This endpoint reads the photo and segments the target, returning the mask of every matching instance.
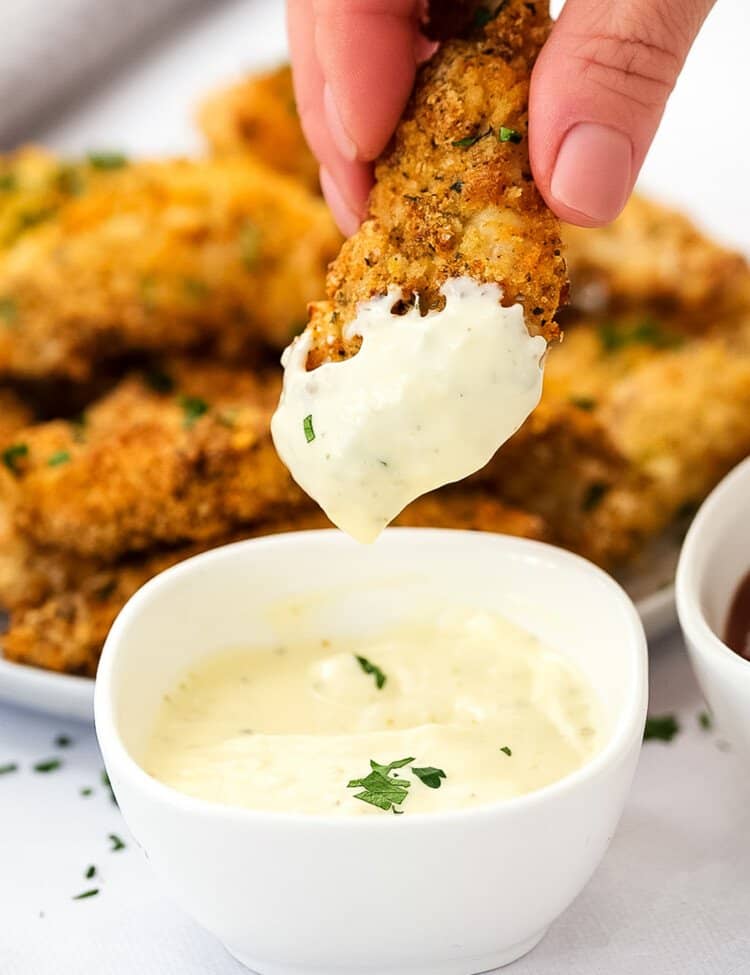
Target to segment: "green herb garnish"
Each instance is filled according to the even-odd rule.
[[[421,780],[424,785],[432,789],[438,789],[441,785],[441,780],[446,778],[446,773],[441,769],[430,767],[412,767],[411,771]]]
[[[95,896],[99,894],[99,888],[92,888],[74,896],[72,899],[75,900],[81,900],[89,898]]]
[[[47,459],[47,465],[53,467],[61,465],[70,461],[71,457],[70,453],[66,450],[62,450],[54,453]]]
[[[313,424],[312,415],[307,415],[303,421],[303,429],[307,443],[309,443],[316,439]]]
[[[118,805],[117,800],[108,775],[105,769],[102,769],[101,774],[101,780],[102,784],[109,792],[111,800],[113,804]]]
[[[83,797],[90,797],[93,793],[93,789],[90,787],[83,787],[79,790],[79,794]]]
[[[62,761],[56,757],[51,759],[43,760],[36,763],[32,766],[33,770],[38,773],[48,773],[59,769],[62,765]]]
[[[509,142],[515,144],[522,142],[522,134],[513,128],[504,126],[500,126],[497,136],[498,142],[504,143]]]
[[[175,383],[171,376],[159,368],[155,367],[145,371],[143,378],[147,385],[154,391],[161,394],[167,394],[174,390]]]
[[[199,397],[191,396],[181,396],[180,401],[184,414],[183,426],[187,429],[192,428],[196,421],[208,411],[209,407],[205,400]]]
[[[261,232],[257,226],[248,221],[241,230],[239,240],[241,260],[248,270],[254,270],[258,262],[261,249]]]
[[[679,724],[674,715],[665,715],[661,716],[649,716],[646,721],[643,738],[644,741],[653,740],[658,740],[666,742],[670,742],[680,730]]]
[[[465,149],[471,147],[492,134],[492,126],[485,132],[461,138],[452,142],[453,147]]]
[[[19,474],[19,469],[17,465],[17,461],[27,456],[29,452],[27,444],[23,443],[17,443],[9,446],[2,451],[2,461],[6,468],[15,474]]]
[[[713,725],[713,721],[710,713],[704,710],[698,714],[697,718],[699,725],[703,730],[708,731],[712,729]]]
[[[672,348],[681,345],[684,341],[682,337],[665,331],[654,319],[647,318],[634,326],[629,327],[617,325],[611,322],[605,322],[600,325],[598,331],[600,342],[606,352],[612,353],[630,345],[645,345],[660,349]]]
[[[107,835],[111,843],[110,852],[116,852],[125,848],[127,846],[118,835],[112,833]]]
[[[113,170],[122,168],[128,165],[128,158],[122,153],[108,151],[110,152],[92,152],[87,155],[87,161],[93,168],[101,170]]]
[[[373,760],[369,761],[372,771],[364,778],[349,780],[347,788],[362,788],[360,792],[353,797],[387,811],[403,802],[407,795],[411,784],[410,782],[391,775],[395,770],[403,767],[415,760],[411,756],[385,765],[381,765]]]
[[[583,411],[590,412],[596,408],[597,402],[594,398],[582,396],[578,397],[573,395],[570,399],[571,404]]]
[[[94,865],[90,865],[86,870],[84,875],[85,879],[92,879],[96,874],[96,868]]]
[[[0,765],[0,775],[12,773],[18,770],[18,763],[11,762]]]
[[[363,656],[354,655],[364,673],[374,677],[377,689],[382,689],[386,682],[387,678],[383,671],[376,665]]]
[[[7,326],[11,326],[17,321],[18,315],[18,309],[16,301],[9,297],[0,297],[0,320]]]
[[[509,746],[508,747],[507,745],[500,748],[500,751],[509,757],[512,756],[512,752]]]
[[[73,742],[71,738],[66,735],[62,734],[55,737],[54,742],[55,747],[62,748],[66,748],[71,746]]]

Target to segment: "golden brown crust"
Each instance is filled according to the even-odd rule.
[[[293,181],[246,157],[202,162],[141,163],[123,166],[60,208],[55,216],[20,238],[0,258],[0,311],[11,309],[13,327],[0,329],[0,374],[85,377],[95,362],[134,350],[181,350],[211,340],[228,356],[261,339],[281,349],[304,320],[309,296],[320,292],[327,264],[341,240],[323,203]]]
[[[16,435],[27,451],[17,462],[17,490],[11,499],[16,529],[37,543],[107,560],[116,559],[120,554],[161,544],[211,538],[238,525],[268,517],[269,512],[302,504],[304,498],[275,454],[269,432],[270,415],[279,391],[278,377],[261,378],[220,366],[181,361],[168,365],[169,392],[156,392],[140,374],[126,379],[87,411],[85,426],[59,420],[29,428]],[[159,373],[149,379],[164,388],[166,379]]]
[[[252,154],[274,169],[295,179],[313,193],[319,193],[318,164],[304,138],[295,103],[291,70],[287,64],[274,70],[253,75],[211,94],[201,104],[198,115],[199,124],[214,154],[221,156],[240,154]]]
[[[309,367],[355,354],[359,338],[343,339],[342,328],[354,317],[358,303],[386,292],[389,285],[400,285],[406,300],[418,295],[421,309],[436,307],[440,302],[439,288],[449,278],[468,276],[479,282],[496,282],[503,288],[505,304],[523,303],[529,331],[552,339],[558,333],[553,318],[567,290],[566,272],[561,250],[559,222],[545,205],[533,181],[528,158],[527,133],[527,99],[531,68],[550,27],[545,4],[508,0],[497,17],[467,39],[447,41],[419,73],[415,89],[390,146],[376,166],[376,182],[369,201],[370,214],[331,266],[327,281],[328,300],[311,305]]]

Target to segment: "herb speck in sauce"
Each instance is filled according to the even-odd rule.
[[[392,777],[391,773],[395,770],[403,767],[414,761],[414,757],[407,757],[385,765],[370,760],[371,772],[364,778],[349,780],[347,788],[358,788],[362,790],[353,797],[372,805],[385,811],[390,811],[394,806],[402,804],[407,795],[411,785],[409,781]]]
[[[377,689],[382,689],[388,679],[385,673],[376,665],[363,656],[355,655],[356,659],[364,673],[374,677]]]
[[[500,748],[500,751],[506,755],[506,756],[511,757],[512,755],[512,751],[509,746],[508,747],[507,745]]]
[[[446,773],[441,769],[430,767],[412,767],[411,771],[416,775],[425,786],[432,789],[438,789],[441,785],[441,780],[446,778]]]
[[[314,432],[312,415],[310,414],[305,417],[303,421],[303,428],[307,444],[311,442],[315,439],[315,432]]]

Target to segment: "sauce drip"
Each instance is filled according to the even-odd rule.
[[[726,625],[724,642],[741,657],[750,660],[750,572],[748,572],[741,581],[736,590],[731,603]]]

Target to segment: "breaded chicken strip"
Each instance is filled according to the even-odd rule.
[[[312,342],[307,368],[353,355],[360,346],[359,336],[344,337],[343,327],[354,318],[359,303],[386,292],[390,284],[400,286],[406,301],[416,296],[422,311],[436,307],[442,299],[438,291],[448,278],[465,277],[501,285],[506,304],[522,303],[529,332],[551,339],[558,333],[553,318],[567,291],[565,264],[561,250],[559,223],[544,203],[532,179],[527,149],[527,104],[530,70],[551,26],[545,4],[507,0],[493,20],[480,17],[468,37],[447,41],[419,72],[415,88],[391,144],[377,164],[367,220],[344,246],[329,272],[326,288],[328,300],[311,305]]]
[[[252,75],[241,81],[213,93],[201,104],[198,115],[199,124],[214,154],[220,156],[247,154],[254,155],[272,168],[293,177],[313,193],[319,193],[318,164],[304,138],[296,108],[290,67],[285,65],[271,71]]]
[[[281,348],[304,320],[308,298],[321,290],[326,265],[341,241],[324,204],[293,181],[246,157],[202,162],[183,161],[124,165],[60,208],[56,215],[18,239],[0,258],[0,304],[13,327],[0,329],[0,375],[87,377],[95,362],[132,350],[180,350],[211,339],[228,355],[260,339]]]
[[[304,497],[277,458],[269,434],[269,416],[278,391],[278,378],[260,378],[217,365],[205,365],[181,361],[169,365],[165,372],[129,377],[85,413],[85,424],[56,421],[29,428],[17,434],[15,467],[18,489],[11,498],[14,521],[21,534],[40,544],[112,561],[125,551],[145,549],[154,545],[211,538],[236,526],[269,517],[269,513],[301,504]]]
[[[599,312],[605,306],[617,308],[646,305],[653,309],[678,312],[684,326],[692,325],[699,328],[725,309],[732,310],[740,304],[750,307],[750,271],[745,257],[707,238],[686,215],[636,194],[631,199],[620,217],[607,227],[592,230],[565,225],[563,233],[572,285],[572,302],[584,310]]]
[[[210,542],[126,559],[110,567],[49,552],[27,553],[27,559],[19,564],[15,594],[21,597],[9,605],[12,611],[9,630],[2,638],[2,647],[6,657],[17,662],[70,673],[94,675],[105,637],[117,614],[130,596],[151,577],[169,566],[201,551],[241,538],[331,526],[321,511],[309,510],[279,521],[264,522],[249,531],[215,539]],[[420,499],[407,508],[397,521],[399,525],[478,529],[535,538],[544,537],[542,519],[504,505],[482,491],[451,488]],[[22,596],[22,579],[27,593],[34,592],[34,599]]]

